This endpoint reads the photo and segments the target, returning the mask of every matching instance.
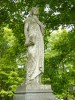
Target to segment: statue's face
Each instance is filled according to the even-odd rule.
[[[39,12],[38,8],[33,8],[33,15],[38,15],[39,13]]]
[[[37,7],[33,7],[30,12],[31,15],[38,15],[39,13],[39,9]]]

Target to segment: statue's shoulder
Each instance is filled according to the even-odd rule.
[[[24,22],[26,23],[31,21],[32,19],[32,17],[27,17]]]

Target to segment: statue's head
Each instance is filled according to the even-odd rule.
[[[39,13],[39,8],[37,7],[32,7],[30,11],[30,15],[38,15]]]

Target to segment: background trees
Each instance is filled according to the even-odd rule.
[[[43,83],[52,84],[52,87],[55,93],[57,94],[57,93],[61,94],[66,92],[70,90],[69,89],[70,86],[75,84],[75,78],[74,80],[75,72],[75,67],[74,69],[75,63],[75,52],[74,54],[75,48],[75,28],[74,30],[75,24],[75,13],[74,15],[75,7],[75,0],[64,0],[66,1],[58,0],[14,0],[0,0],[0,94],[1,98],[3,96],[9,95],[8,96],[14,92],[17,85],[22,82],[22,81],[25,76],[25,62],[26,60],[25,55],[26,49],[24,46],[25,39],[24,32],[24,20],[28,14],[30,9],[34,6],[38,6],[39,8],[39,18],[43,23],[46,26],[45,31],[44,37],[45,45],[45,72],[42,79]],[[72,28],[71,31],[67,32],[65,28],[64,30],[64,27],[68,27]],[[57,28],[61,25],[62,26],[62,30],[60,30]],[[56,30],[58,31],[53,31]]]
[[[51,83],[55,93],[61,94],[65,93],[66,94],[70,92],[70,87],[74,85],[75,83],[75,66],[74,61],[75,63],[74,59],[75,61],[75,52],[74,54],[75,48],[74,50],[75,46],[74,48],[75,45],[74,44],[75,36],[74,31],[72,31],[68,32],[67,30],[63,29],[62,30],[60,29],[56,31],[54,31],[50,34],[50,38],[48,35],[48,40],[47,49],[45,51],[45,73],[44,73],[47,77],[47,78],[49,77],[50,78],[49,82]],[[44,81],[47,82],[47,80]]]

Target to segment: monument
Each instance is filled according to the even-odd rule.
[[[39,12],[38,8],[37,7],[33,7],[30,12],[30,14],[28,18],[26,18],[24,27],[24,31],[26,39],[25,44],[27,48],[27,56],[26,71],[26,80],[23,84],[18,87],[15,94],[13,98],[13,100],[55,100],[55,97],[52,92],[51,85],[43,85],[41,82],[41,76],[44,71],[44,42],[43,38],[44,32],[44,26],[39,20],[37,16],[38,16]]]

